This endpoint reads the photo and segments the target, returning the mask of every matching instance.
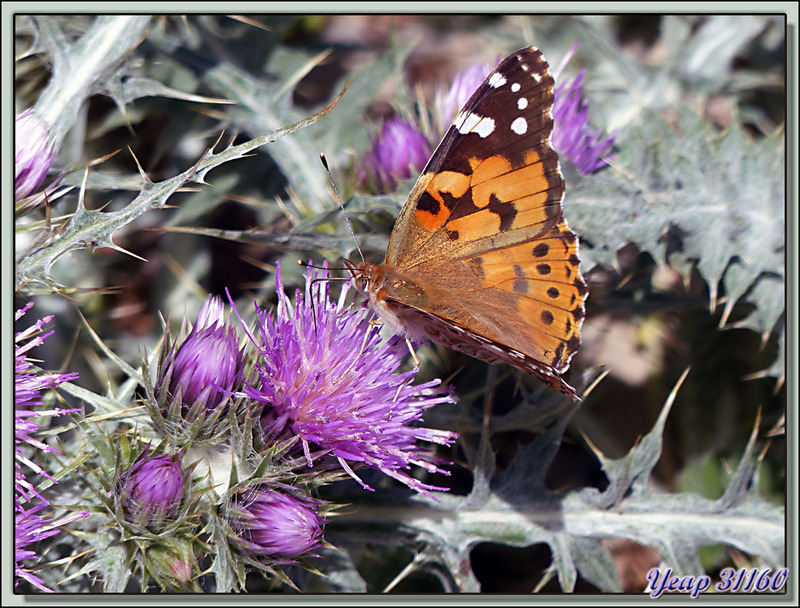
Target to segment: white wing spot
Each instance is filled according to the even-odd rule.
[[[529,66],[526,64],[521,64],[521,66],[520,66],[523,70],[527,72],[529,70]]]
[[[511,86],[512,93],[513,92],[517,92],[520,90],[521,86],[519,83],[513,83]]]
[[[519,110],[524,110],[528,105],[528,101],[526,98],[522,97],[518,101],[517,105]]]
[[[488,83],[492,88],[498,88],[502,86],[506,83],[506,80],[501,73],[495,72],[490,76]]]
[[[518,135],[522,135],[526,133],[528,128],[527,122],[524,117],[519,117],[513,121],[511,125],[511,130]]]
[[[533,78],[537,83],[541,81],[541,76],[539,73],[533,72],[532,75]]]
[[[461,134],[476,133],[483,139],[493,132],[495,128],[495,122],[492,118],[486,117],[482,117],[472,113],[466,113],[462,111],[455,119],[454,125]]]

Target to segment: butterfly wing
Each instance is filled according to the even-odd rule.
[[[405,326],[423,334],[432,340],[488,363],[507,363],[532,376],[575,401],[580,401],[573,387],[564,381],[559,372],[552,367],[537,360],[514,348],[509,348],[507,344],[494,341],[461,325],[424,310],[396,300],[387,301],[393,315]]]
[[[554,81],[539,50],[527,47],[509,56],[490,74],[459,113],[412,190],[391,235],[379,288],[376,281],[372,300],[397,319],[412,337],[427,337],[485,361],[510,363],[575,399],[575,391],[560,378],[579,345],[587,287],[579,272],[578,241],[562,217],[563,181],[556,152],[550,146]]]
[[[447,260],[438,266],[435,278],[415,269],[389,268],[389,279],[378,294],[384,306],[394,313],[396,303],[420,309],[482,337],[491,342],[519,352],[557,374],[565,372],[580,343],[580,331],[584,315],[584,302],[589,290],[579,273],[578,240],[562,221],[545,234],[530,242]],[[492,348],[480,359],[495,363],[508,362],[528,372],[517,357],[497,356],[497,348]],[[410,320],[401,320],[411,336],[426,337],[442,342],[423,328],[415,327]],[[447,345],[474,356],[469,344],[461,347],[448,341]]]

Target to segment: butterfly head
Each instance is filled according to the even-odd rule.
[[[375,292],[377,290],[380,279],[376,271],[379,267],[366,262],[357,265],[344,258],[343,262],[346,269],[350,272],[352,279],[352,283],[356,290],[363,294],[368,295]]]

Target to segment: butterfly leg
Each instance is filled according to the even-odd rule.
[[[370,330],[366,331],[357,357],[353,361],[349,367],[345,371],[343,375],[347,374],[354,366],[357,360],[364,354],[366,346],[368,340],[372,334],[371,329],[373,326],[381,324],[379,320],[373,319],[369,321]]]
[[[414,350],[413,345],[409,337],[405,335],[405,339],[411,355],[414,361],[417,368],[421,367],[420,366],[420,361]]]
[[[368,339],[372,335],[372,331],[366,331],[362,343],[361,347],[359,351],[359,357],[361,357],[364,353]],[[371,330],[374,326],[379,324],[379,322],[376,322],[374,319],[369,321],[370,329]]]
[[[421,367],[421,363],[414,349],[410,338],[406,334],[405,339],[406,343],[417,368]],[[371,332],[367,331],[365,334],[359,353],[359,357],[363,354],[366,344]],[[377,325],[382,325],[381,319],[373,319],[368,322],[371,327]]]

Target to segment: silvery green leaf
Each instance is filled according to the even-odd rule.
[[[713,501],[691,493],[665,493],[652,488],[650,473],[660,454],[663,428],[669,408],[668,402],[652,431],[622,459],[600,459],[610,483],[605,493],[590,487],[561,494],[544,487],[543,477],[551,457],[553,437],[559,434],[560,428],[544,434],[533,444],[521,447],[504,471],[494,477],[490,494],[483,494],[479,504],[467,497],[442,495],[440,504],[417,496],[403,503],[386,496],[358,512],[341,514],[334,525],[346,524],[351,532],[363,526],[403,530],[417,542],[436,546],[450,566],[469,563],[469,553],[477,543],[492,542],[521,548],[545,542],[552,554],[552,566],[564,591],[572,590],[578,575],[607,592],[619,592],[621,588],[614,563],[602,541],[610,539],[625,539],[658,549],[667,565],[678,575],[703,575],[698,556],[701,547],[723,543],[760,558],[772,568],[782,564],[784,545],[784,510],[758,496],[755,482],[755,432],[724,497]],[[339,547],[347,541],[338,535]]]
[[[155,183],[144,175],[140,194],[125,207],[117,211],[106,212],[87,209],[80,198],[76,210],[69,222],[50,238],[44,245],[38,244],[36,248],[18,254],[17,265],[17,285],[24,285],[29,289],[34,282],[50,283],[50,269],[57,259],[69,251],[77,249],[104,247],[120,249],[113,241],[112,234],[149,210],[163,207],[172,194],[189,182],[205,183],[205,177],[212,169],[232,160],[240,159],[256,148],[275,141],[312,124],[327,114],[342,99],[343,90],[336,99],[321,110],[290,125],[282,127],[236,146],[230,146],[216,154],[209,150],[193,167],[170,179]]]
[[[763,31],[767,24],[769,17],[753,15],[710,15],[700,26],[683,50],[683,64],[685,72],[690,79],[713,79],[717,80],[730,71],[733,60],[741,48]]]
[[[783,311],[785,201],[783,132],[756,141],[749,139],[738,124],[733,124],[724,134],[716,134],[702,118],[688,111],[679,111],[676,124],[668,124],[662,117],[644,111],[641,119],[619,134],[614,166],[588,178],[572,180],[566,196],[565,212],[573,229],[592,245],[580,251],[587,268],[597,262],[613,265],[617,251],[630,242],[676,268],[686,277],[695,266],[710,285],[711,307],[715,308],[722,284],[727,298],[724,319],[739,300],[769,304],[755,309],[746,323],[762,334],[769,334]]]
[[[38,17],[36,21],[39,28],[42,42],[49,52],[53,67],[52,78],[36,103],[35,110],[51,127],[51,134],[57,147],[76,120],[85,100],[102,89],[102,83],[141,42],[145,36],[150,22],[150,16],[123,15],[119,16],[98,16],[86,33],[73,44],[69,43],[58,28],[57,21],[51,17]]]

